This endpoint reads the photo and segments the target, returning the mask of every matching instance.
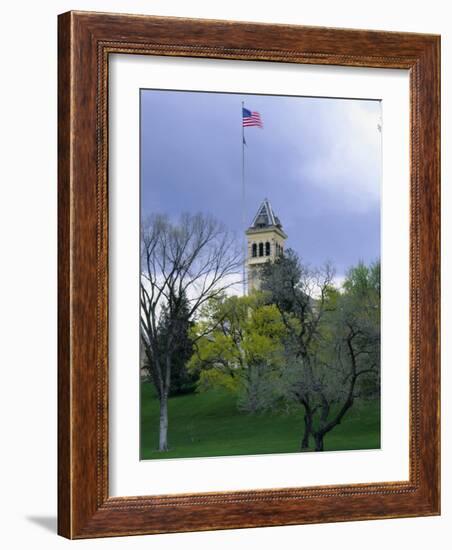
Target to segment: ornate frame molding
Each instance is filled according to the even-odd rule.
[[[439,181],[440,177],[439,140],[439,36],[275,25],[79,12],[70,12],[59,16],[59,436],[59,534],[74,538],[338,521],[439,514]],[[108,62],[110,54],[164,55],[406,69],[410,70],[411,152],[410,301],[410,480],[401,482],[141,497],[108,497]]]

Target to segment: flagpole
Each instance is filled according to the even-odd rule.
[[[244,101],[242,101],[241,123],[242,131],[242,221],[243,231],[246,232],[246,225],[245,202],[245,141],[244,132],[243,117]],[[243,274],[242,272],[243,280],[243,295],[246,296],[246,256],[247,246],[246,235],[244,232],[243,245]]]

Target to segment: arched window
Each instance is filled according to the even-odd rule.
[[[263,243],[259,243],[259,255],[260,257],[264,256],[264,245]]]
[[[266,256],[270,256],[270,242],[267,241],[265,244],[265,254]]]
[[[252,245],[252,258],[257,257],[257,245],[258,244],[254,243]]]

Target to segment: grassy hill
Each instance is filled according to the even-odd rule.
[[[270,413],[254,415],[240,413],[236,408],[234,396],[224,391],[213,391],[197,394],[191,394],[170,398],[169,403],[169,451],[165,453],[156,452],[158,441],[158,427],[159,409],[158,402],[151,384],[142,382],[141,395],[141,459],[197,457],[297,452],[302,434],[303,419],[302,414],[283,415]],[[325,450],[343,450],[372,449],[380,447],[380,414],[379,401],[353,405],[341,424],[325,437]]]

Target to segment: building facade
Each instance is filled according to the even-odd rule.
[[[262,265],[269,261],[273,262],[277,258],[283,254],[285,243],[287,236],[283,230],[282,225],[279,219],[274,213],[271,205],[268,199],[264,199],[257,212],[250,226],[246,231],[247,243],[247,255],[246,266],[247,270],[248,294],[260,289],[260,272]]]

